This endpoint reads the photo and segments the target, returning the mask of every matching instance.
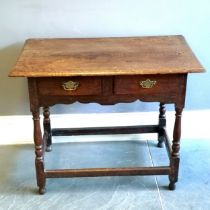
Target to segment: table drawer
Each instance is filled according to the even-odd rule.
[[[39,78],[37,79],[37,83],[38,93],[41,95],[55,95],[59,96],[66,95],[98,95],[102,93],[101,78],[99,77],[60,77],[58,78]]]
[[[150,95],[151,97],[155,95],[160,95],[164,96],[164,94],[170,94],[174,95],[178,92],[181,87],[182,90],[185,84],[185,76],[181,74],[174,74],[172,75],[150,75],[122,76],[117,76],[115,77],[114,88],[114,93],[118,95],[120,94],[135,95]]]

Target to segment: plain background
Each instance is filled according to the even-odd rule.
[[[27,82],[25,78],[8,78],[8,74],[15,62],[20,52],[24,42],[27,38],[74,37],[107,37],[130,36],[167,35],[180,34],[184,35],[195,54],[207,71],[206,73],[189,75],[186,103],[186,110],[206,110],[210,108],[210,99],[209,95],[210,87],[210,73],[207,73],[210,66],[210,5],[209,0],[200,0],[198,1],[186,0],[127,0],[55,0],[0,0],[0,99],[0,116],[15,115],[26,115],[30,113],[29,111],[27,87]],[[54,108],[53,112],[60,113],[83,113],[87,111],[92,112],[110,112],[141,111],[156,110],[156,104],[148,104],[136,102],[130,105],[120,104],[113,106],[102,107],[96,104],[82,105],[77,103],[71,106],[61,106]]]

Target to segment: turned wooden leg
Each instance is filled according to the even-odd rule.
[[[34,125],[34,136],[35,152],[36,156],[35,160],[36,172],[37,184],[39,188],[39,192],[40,194],[44,194],[45,192],[45,186],[46,180],[44,170],[44,162],[43,147],[42,136],[41,132],[40,125],[39,108],[37,111],[34,111],[32,112]]]
[[[174,190],[175,188],[175,184],[178,180],[179,163],[180,159],[179,154],[180,146],[181,128],[181,117],[183,108],[176,107],[175,110],[176,112],[175,116],[175,121],[173,135],[172,149],[172,153],[170,158],[171,172],[169,176],[170,184],[169,183],[169,188],[170,190]]]
[[[43,115],[44,117],[43,122],[44,132],[46,143],[45,141],[46,145],[46,151],[49,152],[53,149],[51,148],[52,142],[51,128],[50,117],[50,112],[49,107],[44,107],[43,110]]]
[[[157,146],[161,148],[163,147],[163,143],[164,139],[163,129],[161,128],[164,128],[166,125],[166,120],[165,111],[166,113],[165,105],[162,103],[160,103],[159,112],[159,127],[158,138],[158,142]]]

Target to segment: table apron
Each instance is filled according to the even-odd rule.
[[[88,103],[98,103],[102,105],[112,105],[118,103],[129,103],[138,100],[146,102],[159,102],[167,104],[172,103],[184,107],[186,87],[187,74],[174,74],[170,75],[148,75],[126,76],[118,76],[102,77],[90,78],[92,77],[84,78],[73,78],[72,81],[79,81],[82,83],[78,90],[74,91],[66,91],[61,88],[61,81],[68,81],[69,78],[28,78],[29,88],[29,92],[31,107],[32,111],[36,107],[51,106],[57,104],[70,104],[75,102]],[[158,82],[155,86],[151,88],[143,88],[139,87],[139,82],[144,82],[148,80],[149,77],[151,82]],[[53,89],[55,83],[55,92]],[[90,94],[88,95],[88,90],[90,90]],[[91,84],[91,80],[93,81]],[[87,86],[85,89],[85,85]],[[89,85],[90,89],[88,89]]]

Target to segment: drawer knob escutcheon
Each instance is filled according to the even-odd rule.
[[[138,82],[140,83],[138,84],[143,88],[149,89],[150,88],[154,87],[157,82],[158,81],[153,80],[155,81],[149,80],[151,79],[147,79],[143,81]]]
[[[62,84],[63,89],[69,91],[73,91],[77,89],[79,85],[79,82],[73,81],[69,80],[71,81],[66,82]]]

